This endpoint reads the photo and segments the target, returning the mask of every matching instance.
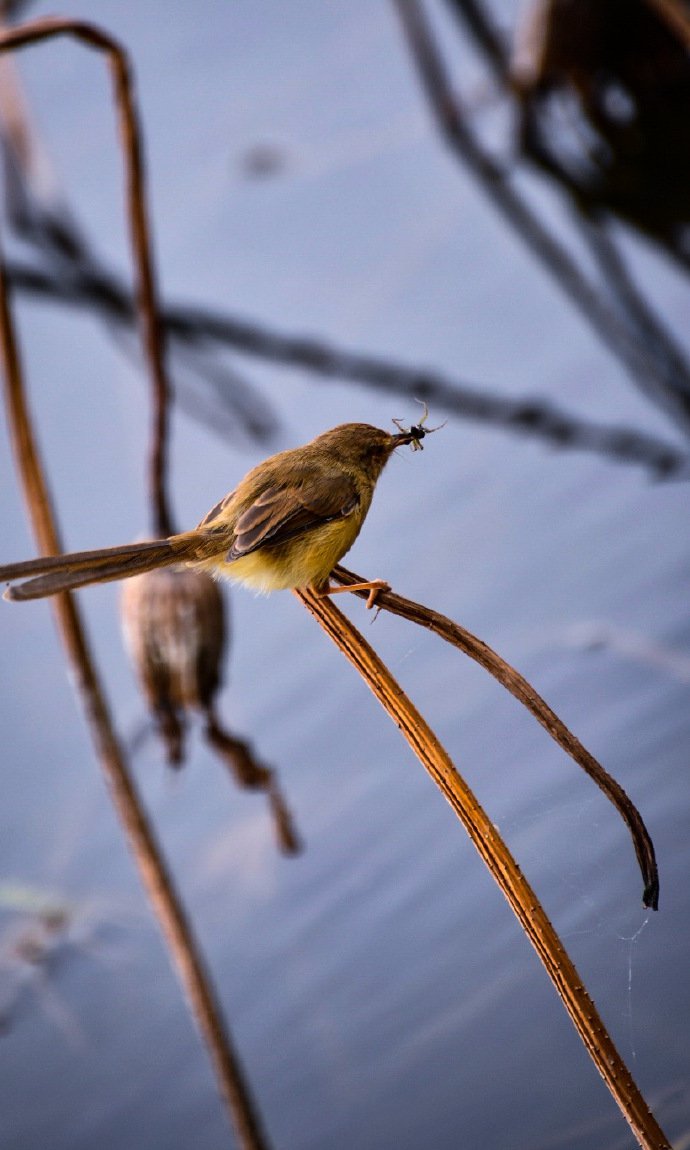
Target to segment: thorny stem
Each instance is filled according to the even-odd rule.
[[[126,167],[126,194],[134,265],[137,271],[136,298],[145,349],[153,382],[154,405],[152,447],[149,463],[149,475],[156,534],[163,537],[174,533],[174,529],[166,490],[167,456],[168,383],[165,367],[162,329],[158,319],[157,292],[145,196],[145,175],[142,143],[132,79],[127,54],[117,41],[90,23],[47,18],[1,33],[0,52],[17,49],[57,36],[70,36],[105,54],[113,76],[115,99]]]
[[[470,632],[442,614],[388,590],[377,593],[376,606],[430,630],[472,658],[502,684],[517,700],[523,704],[566,753],[589,775],[618,811],[630,830],[644,883],[643,904],[658,910],[659,882],[653,843],[640,814],[624,790],[574,735],[528,681],[489,646]],[[344,586],[363,581],[360,577],[338,565],[331,576]]]
[[[351,623],[327,598],[316,596],[312,591],[298,591],[294,593],[318,621],[324,630],[357,670],[400,729],[418,758],[462,822],[471,840],[505,896],[542,962],[595,1065],[644,1150],[671,1150],[670,1143],[657,1123],[611,1039],[601,1018],[566,950],[539,901],[498,832],[455,767],[439,741],[375,652]]]

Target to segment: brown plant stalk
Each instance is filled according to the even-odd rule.
[[[115,807],[194,1016],[212,1059],[221,1093],[229,1109],[243,1150],[264,1150],[269,1144],[261,1128],[260,1120],[199,949],[152,828],[143,809],[122,748],[115,733],[106,700],[74,597],[63,593],[51,601],[74,685]],[[24,395],[20,363],[7,296],[3,260],[0,256],[0,351],[6,406],[14,454],[38,550],[44,554],[60,554],[63,550],[52,509],[52,502],[34,438],[30,416]]]
[[[126,52],[115,39],[96,26],[86,22],[47,18],[1,32],[0,52],[15,50],[55,37],[71,37],[104,54],[112,73],[115,103],[126,171],[126,196],[134,266],[136,270],[136,301],[144,346],[154,386],[154,430],[149,468],[156,533],[161,536],[171,535],[174,530],[165,488],[168,405],[168,393],[161,326],[158,317],[156,281],[144,191],[144,157],[132,76]]]
[[[459,817],[472,841],[506,898],[536,951],[588,1052],[641,1146],[646,1150],[671,1150],[671,1145],[656,1121],[610,1037],[600,1016],[565,948],[539,901],[498,832],[455,767],[433,732],[378,656],[357,630],[329,599],[316,596],[312,591],[294,592],[333,641],[355,667],[401,731],[420,761]]]
[[[527,680],[490,647],[470,632],[442,614],[388,590],[377,593],[376,606],[430,630],[472,658],[502,684],[518,701],[524,705],[558,744],[592,779],[616,808],[629,828],[643,879],[643,905],[658,910],[659,882],[654,846],[640,813],[621,786],[583,745]],[[338,565],[332,577],[344,586],[365,581],[361,577]],[[367,593],[353,592],[365,598]]]
[[[212,1060],[221,1092],[243,1150],[266,1150],[269,1144],[195,938],[154,833],[145,814],[116,735],[77,607],[71,595],[58,595],[53,602],[58,627],[80,701],[115,806],[186,995]],[[155,403],[154,448],[151,463],[151,490],[160,530],[168,533],[170,520],[165,491],[167,388],[156,311],[155,284],[144,201],[141,140],[126,54],[116,42],[93,25],[46,19],[0,35],[0,51],[16,48],[53,36],[70,35],[105,53],[113,70],[127,172],[128,203],[134,255],[139,274],[138,299],[143,334],[153,378]],[[51,504],[49,490],[35,440],[24,391],[21,364],[12,316],[4,261],[0,253],[0,347],[8,421],[17,466],[39,551],[55,555],[63,550]]]

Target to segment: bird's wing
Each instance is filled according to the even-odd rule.
[[[233,490],[221,499],[203,518],[198,525],[198,529],[209,527],[212,523],[223,511],[235,496],[235,491]]]
[[[226,559],[232,561],[266,546],[275,546],[311,531],[324,523],[353,514],[359,503],[358,493],[352,480],[346,475],[336,474],[329,476],[320,475],[316,483],[306,488],[300,485],[273,487],[266,489],[238,519],[235,528],[235,539]]]

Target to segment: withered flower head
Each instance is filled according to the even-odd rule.
[[[174,764],[182,763],[185,713],[193,708],[209,714],[222,680],[222,662],[227,634],[223,596],[216,582],[207,574],[181,568],[153,570],[124,582],[121,603],[122,624],[126,640],[141,686],[167,748],[169,761]]]
[[[216,714],[215,697],[222,684],[222,664],[228,632],[223,594],[217,583],[205,573],[183,568],[160,568],[132,578],[124,582],[121,600],[122,626],[139,681],[172,765],[180,766],[184,759],[184,736],[188,712],[197,711],[205,718],[205,738],[228,767],[241,787],[264,791],[267,795],[281,851],[288,854],[298,853],[302,845],[280,791],[274,771],[258,762],[249,743],[236,737],[222,727]]]

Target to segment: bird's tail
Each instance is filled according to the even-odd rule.
[[[18,580],[31,576],[28,581],[7,588],[3,598],[21,601],[36,599],[71,590],[91,584],[121,579],[157,568],[183,562],[194,557],[198,548],[194,531],[166,539],[136,543],[104,549],[37,558],[0,567],[0,583]]]

